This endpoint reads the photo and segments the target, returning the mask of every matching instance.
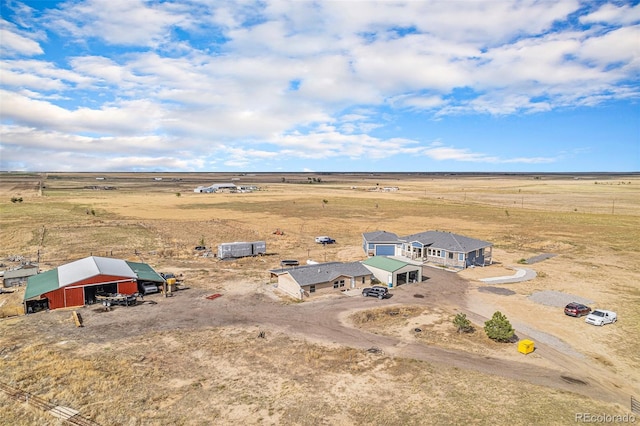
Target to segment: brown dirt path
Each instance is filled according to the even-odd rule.
[[[365,350],[374,347],[380,348],[385,354],[396,357],[412,358],[508,378],[519,381],[577,393],[596,399],[611,402],[624,403],[629,395],[619,391],[613,378],[602,373],[593,376],[587,365],[543,346],[538,348],[539,353],[552,360],[557,368],[549,368],[528,363],[431,346],[396,337],[370,333],[350,326],[344,319],[347,313],[394,304],[407,304],[440,307],[459,307],[464,305],[468,283],[457,275],[449,272],[434,270],[427,281],[394,289],[392,297],[381,301],[375,298],[351,297],[336,295],[296,304],[284,304],[273,295],[272,287],[264,286],[251,294],[227,293],[212,301],[204,297],[212,292],[194,288],[177,292],[174,297],[165,298],[160,295],[145,298],[144,304],[134,307],[119,307],[106,313],[101,306],[93,306],[81,310],[86,326],[82,328],[60,327],[59,323],[70,316],[70,312],[54,311],[24,317],[23,326],[35,332],[46,329],[46,338],[56,342],[72,338],[80,343],[102,343],[130,339],[154,331],[172,331],[224,326],[257,327],[267,333],[282,332],[316,342],[347,346]],[[424,296],[416,299],[415,294]]]

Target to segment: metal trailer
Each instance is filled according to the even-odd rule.
[[[253,242],[241,242],[223,243],[218,246],[218,259],[237,258],[251,256],[261,255],[266,253],[266,241],[255,241]]]
[[[137,294],[129,294],[131,295],[123,294],[111,294],[109,295],[96,295],[96,301],[106,307],[111,307],[109,306],[116,305],[131,306],[137,304]]]

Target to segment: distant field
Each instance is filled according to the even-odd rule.
[[[281,259],[354,261],[362,259],[362,233],[381,229],[403,235],[429,230],[449,231],[492,242],[497,271],[544,252],[558,255],[531,267],[538,273],[537,279],[507,286],[516,293],[509,297],[479,292],[474,270],[459,274],[471,281],[466,300],[460,304],[488,317],[498,308],[511,320],[554,335],[585,355],[584,363],[640,399],[640,356],[636,346],[640,338],[640,175],[543,175],[265,174],[164,174],[0,173],[1,259],[16,255],[40,261],[43,270],[89,255],[110,256],[151,263],[157,270],[181,273],[193,289],[238,292],[267,291],[268,269],[277,267]],[[43,389],[43,397],[72,404],[105,424],[113,424],[85,395],[91,393],[123,403],[126,396],[133,398],[132,407],[139,411],[132,424],[210,424],[203,416],[213,413],[215,421],[257,424],[321,424],[321,412],[335,424],[415,424],[469,423],[480,424],[565,424],[574,420],[572,413],[589,405],[591,412],[627,412],[627,407],[541,387],[525,387],[516,381],[450,368],[438,369],[423,361],[375,357],[328,342],[306,342],[281,334],[258,354],[252,349],[254,328],[246,326],[142,335],[134,341],[103,343],[84,349],[68,339],[71,350],[47,333],[46,313],[0,321],[0,347],[11,347],[9,362],[0,363],[3,380],[33,392]],[[560,291],[597,301],[595,306],[617,310],[620,320],[615,326],[591,327],[557,313],[557,309],[533,303],[527,296],[542,290]],[[214,251],[220,242],[266,240],[268,256],[223,263],[200,255],[193,248],[203,243]],[[195,186],[229,182],[259,186],[258,192],[238,194],[194,194]],[[464,342],[452,341],[443,330],[452,312],[443,308],[434,329],[441,333],[422,340],[426,343],[464,350]],[[0,396],[0,401],[9,408],[9,419],[31,418],[30,423],[57,424]],[[389,412],[379,412],[361,405],[365,398],[402,401]],[[154,395],[149,409],[135,394],[137,381]],[[156,360],[149,376],[131,372],[131,364],[148,364],[149,356]],[[168,402],[175,392],[185,392],[194,398],[189,404],[178,405]],[[313,243],[315,235],[330,235],[338,243],[327,247]],[[304,407],[295,405],[319,390],[324,393]],[[350,351],[354,363],[344,366],[334,361]],[[475,336],[472,347],[479,351],[492,349]],[[190,368],[210,369],[199,380]],[[299,368],[288,364],[291,355],[301,362]],[[388,333],[399,333],[394,327],[383,324]],[[358,398],[349,400],[357,384]],[[23,337],[21,327],[35,334]],[[170,405],[172,413],[157,414]],[[53,318],[68,327],[57,313]],[[41,333],[32,321],[42,322]],[[107,376],[119,378],[106,385]],[[502,349],[490,355],[504,357]],[[204,358],[192,359],[197,351]]]

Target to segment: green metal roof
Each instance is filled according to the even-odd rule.
[[[126,261],[129,266],[138,277],[139,280],[143,281],[160,282],[164,282],[164,279],[154,270],[146,263],[140,263],[136,262]]]
[[[61,287],[60,276],[60,268],[70,268],[79,265],[81,266],[86,264],[88,260],[92,260],[92,256],[79,261],[73,262],[28,278],[24,299],[27,300],[57,289]],[[147,264],[134,262],[124,261],[129,269],[142,281],[164,282],[164,279]],[[78,279],[84,279],[82,273],[87,274],[93,274],[93,272],[86,272],[84,269],[76,273]],[[63,287],[74,282],[74,280],[61,282]],[[111,262],[117,259],[107,259],[103,259]],[[101,273],[98,268],[97,273]],[[119,262],[124,262],[120,259]]]
[[[59,288],[58,272],[57,268],[29,277],[28,279],[24,297],[24,301],[41,295]]]
[[[389,272],[393,272],[402,268],[410,264],[408,263],[382,256],[374,256],[362,262],[365,265],[371,266]]]

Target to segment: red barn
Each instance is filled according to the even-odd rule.
[[[94,302],[96,294],[107,293],[133,294],[138,292],[138,282],[148,282],[161,283],[165,280],[149,266],[143,263],[130,262],[118,259],[91,256],[61,266],[55,269],[30,277],[27,284],[24,300],[39,298],[41,300],[46,299],[49,309],[54,309],[66,307],[80,306]]]

